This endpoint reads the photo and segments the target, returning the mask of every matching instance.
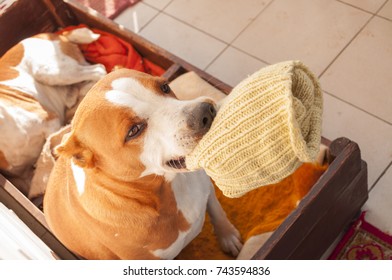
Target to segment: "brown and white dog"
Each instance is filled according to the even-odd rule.
[[[86,28],[81,28],[63,35],[58,35],[50,33],[43,33],[24,40],[17,44],[1,57],[0,64],[0,171],[11,178],[22,179],[15,183],[26,195],[33,164],[37,159],[47,136],[56,131],[72,116],[73,110],[80,100],[97,80],[106,74],[105,68],[101,65],[91,65],[86,62],[76,43],[88,43],[97,39],[99,35],[95,34]]]
[[[56,236],[70,249],[86,259],[172,259],[200,232],[204,222],[205,212],[207,210],[214,225],[215,232],[223,250],[237,256],[242,246],[238,232],[228,220],[216,197],[210,180],[203,171],[187,172],[183,158],[192,150],[203,135],[208,131],[216,113],[213,100],[203,97],[186,101],[177,99],[164,79],[131,70],[121,69],[107,75],[92,88],[80,104],[73,119],[71,132],[67,135],[57,150],[59,156],[51,174],[44,199],[44,213],[50,227]]]

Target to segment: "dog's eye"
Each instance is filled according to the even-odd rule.
[[[168,84],[166,83],[165,83],[160,86],[160,87],[162,91],[163,92],[167,94],[170,93],[171,90]]]
[[[132,126],[128,132],[127,137],[126,135],[125,142],[126,142],[139,136],[140,134],[143,130],[145,126],[143,123],[139,123]]]

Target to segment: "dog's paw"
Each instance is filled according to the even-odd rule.
[[[99,79],[106,75],[107,73],[105,66],[101,64],[96,64],[94,68],[95,75],[97,79]]]
[[[238,230],[227,220],[223,223],[223,222],[218,225],[215,226],[215,233],[217,237],[219,243],[222,249],[225,253],[229,253],[235,257],[238,255],[241,250],[243,245],[242,243],[240,234]]]

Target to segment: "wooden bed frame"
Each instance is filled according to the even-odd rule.
[[[319,259],[337,237],[355,218],[368,197],[367,178],[367,165],[361,158],[360,150],[357,144],[345,138],[341,138],[331,141],[323,138],[323,142],[329,146],[331,151],[330,164],[327,170],[297,207],[279,227],[253,257],[253,259]],[[12,46],[25,38],[41,32],[54,32],[63,27],[83,23],[89,26],[109,32],[131,43],[140,54],[165,69],[164,77],[170,81],[182,74],[189,71],[193,71],[217,88],[227,94],[231,91],[231,87],[163,49],[151,43],[132,32],[124,29],[110,20],[90,10],[71,0],[66,1],[58,0],[18,0],[0,15],[0,55],[2,55]],[[79,259],[70,252],[56,239],[47,226],[42,212],[0,174],[0,201],[15,212],[55,253],[60,259]]]

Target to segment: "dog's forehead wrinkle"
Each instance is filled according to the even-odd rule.
[[[131,109],[137,116],[148,120],[148,122],[156,122],[160,124],[167,122],[171,123],[182,111],[178,109],[183,105],[181,104],[177,104],[175,99],[156,96],[150,99],[142,99],[132,94],[125,93],[117,90],[111,90],[105,93],[106,100],[115,105]],[[146,95],[145,91],[143,94]]]
[[[155,93],[154,94],[155,88],[151,85],[155,84],[153,83],[144,82],[140,79],[129,77],[122,77],[120,78],[114,79],[111,84],[111,86],[113,90],[117,90],[125,93],[132,94],[137,98],[141,100],[145,100],[156,99],[158,100],[164,97]]]
[[[112,81],[111,86],[112,89],[106,92],[105,96],[106,100],[113,104],[121,106],[130,108],[135,111],[136,114],[142,114],[144,115],[152,113],[152,110],[158,110],[156,109],[165,110],[166,106],[170,107],[171,98],[167,98],[153,92],[153,89],[146,87],[136,79],[128,77],[124,78],[119,78]]]

